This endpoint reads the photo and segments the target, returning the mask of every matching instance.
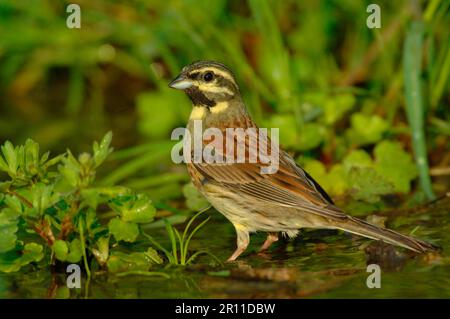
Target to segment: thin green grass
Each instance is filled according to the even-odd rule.
[[[206,254],[210,256],[219,263],[221,263],[214,255],[204,250],[198,251],[189,256],[188,254],[189,250],[189,245],[192,239],[197,232],[209,221],[210,217],[207,218],[200,223],[191,231],[190,230],[194,221],[203,213],[211,207],[207,207],[196,214],[189,220],[182,234],[177,229],[173,227],[169,221],[164,220],[167,233],[169,237],[171,245],[171,250],[166,249],[161,245],[151,236],[145,233],[142,234],[158,249],[163,252],[171,265],[177,265],[186,266],[193,262],[195,258],[202,254]]]

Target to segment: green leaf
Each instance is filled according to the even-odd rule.
[[[341,119],[344,114],[348,111],[352,109],[356,101],[355,97],[351,94],[342,94],[340,95],[334,95],[327,98],[323,106],[324,112],[324,119],[326,124],[330,125]]]
[[[112,139],[112,133],[110,130],[104,137],[100,143],[94,142],[93,148],[94,154],[94,159],[95,167],[99,167],[113,150],[110,146]]]
[[[27,139],[27,140],[24,147],[24,160],[23,167],[27,173],[31,176],[38,174],[40,168],[39,149],[39,144],[30,139]]]
[[[362,200],[367,202],[372,203],[376,202],[380,200],[380,195],[390,194],[394,192],[394,187],[392,183],[387,180],[381,175],[373,168],[369,167],[352,167],[349,173],[349,182],[352,188],[352,193],[353,197],[357,200]]]
[[[0,171],[8,172],[9,170],[8,164],[5,161],[1,155],[0,156]]]
[[[24,246],[24,248],[21,253],[22,254],[10,253],[0,255],[0,271],[8,273],[17,271],[24,266],[30,263],[34,262],[38,262],[44,257],[42,245],[34,243],[29,243]]]
[[[161,264],[162,260],[154,249],[150,248],[145,252],[134,252],[130,254],[126,254],[121,252],[113,252],[108,260],[107,265],[109,271],[113,273],[123,272],[128,271],[146,271],[150,269],[154,264]]]
[[[61,261],[66,261],[69,250],[69,248],[67,242],[63,240],[59,240],[59,239],[55,241],[52,247],[53,250],[55,254],[56,259],[60,260]]]
[[[147,195],[143,194],[139,194],[135,195],[130,195],[118,196],[114,198],[109,202],[109,206],[115,211],[121,214],[122,220],[126,222],[143,223],[147,223],[153,220],[156,210],[153,206],[151,201]]]
[[[56,240],[53,245],[52,248],[54,252],[57,259],[61,261],[66,261],[72,263],[76,263],[80,261],[82,257],[82,248],[80,240],[76,238],[69,243],[63,240]]]
[[[59,165],[58,168],[59,171],[63,176],[67,182],[67,183],[73,187],[77,187],[80,183],[80,179],[81,167],[80,163],[78,162],[69,150],[67,152],[67,156],[62,158],[61,160],[63,165]]]
[[[182,189],[184,197],[186,198],[186,205],[190,210],[194,211],[198,211],[203,209],[209,205],[208,201],[204,198],[202,194],[198,191],[192,183],[189,183],[184,185]]]
[[[402,146],[397,142],[387,141],[383,141],[376,146],[374,151],[375,157],[375,168],[377,172],[394,185],[396,192],[408,193],[410,190],[410,182],[418,176],[417,166],[413,162],[411,155],[403,150]]]
[[[326,129],[322,125],[315,123],[306,123],[302,128],[300,136],[299,134],[298,144],[296,145],[296,149],[301,150],[309,150],[318,147],[323,141],[326,134]]]
[[[8,208],[4,209],[0,213],[0,253],[6,252],[15,248],[17,238],[16,234],[18,230],[18,225],[17,215],[15,215],[14,211]]]
[[[31,186],[31,201],[34,207],[40,215],[49,207],[55,204],[59,199],[59,195],[53,192],[54,184],[47,185],[43,183],[39,182]]]
[[[123,221],[119,218],[113,218],[108,224],[108,228],[110,232],[115,238],[118,241],[134,242],[139,234],[139,226],[135,223],[127,222]]]
[[[349,188],[347,180],[347,176],[343,166],[340,164],[333,165],[329,172],[327,172],[325,166],[320,161],[314,160],[307,160],[303,167],[307,171],[325,190],[325,191],[331,195],[341,195],[345,193]]]
[[[292,114],[275,114],[270,117],[268,122],[266,123],[267,127],[274,128],[279,128],[279,132],[280,144],[288,148],[294,148],[298,146],[296,121]]]
[[[102,237],[97,240],[96,245],[97,248],[93,248],[92,251],[93,254],[100,265],[104,265],[108,261],[109,255],[109,237]]]
[[[82,247],[81,242],[78,238],[76,238],[70,243],[69,248],[69,252],[66,260],[71,263],[78,263],[81,259],[83,255]]]
[[[344,168],[347,173],[351,170],[352,167],[372,167],[373,165],[372,160],[369,154],[363,150],[353,150],[343,159],[342,163]]]
[[[150,247],[149,247],[145,253],[144,254],[153,262],[157,264],[162,264],[163,262],[162,258],[159,255],[156,250]]]
[[[383,135],[387,130],[389,126],[388,122],[382,118],[376,115],[368,115],[361,113],[354,113],[351,118],[351,128],[347,132],[347,136],[351,142],[360,145],[371,144],[377,142],[382,139]]]
[[[6,141],[4,145],[2,146],[1,147],[2,152],[6,161],[6,163],[8,166],[8,172],[11,177],[13,177],[17,174],[18,164],[18,155],[17,153],[18,149],[15,149],[13,145],[10,141]]]
[[[128,188],[120,186],[112,186],[108,187],[92,187],[81,190],[81,195],[85,203],[91,207],[95,208],[102,203],[106,203],[113,198],[118,196],[127,195],[131,194],[131,190]]]
[[[328,189],[329,193],[333,195],[342,195],[347,191],[349,187],[347,177],[347,175],[344,168],[342,164],[336,164],[335,166],[334,164],[328,174],[328,178],[330,182],[330,185]]]

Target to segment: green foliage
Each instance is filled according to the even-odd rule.
[[[389,126],[387,121],[376,115],[367,115],[360,113],[356,113],[351,116],[351,127],[347,132],[349,140],[358,145],[372,144],[377,142],[381,140],[384,134],[387,130]]]
[[[53,245],[52,248],[55,254],[56,259],[62,261],[66,261],[70,263],[76,263],[80,262],[83,255],[81,243],[79,239],[75,238],[69,243],[66,241],[60,240],[56,240]]]
[[[23,248],[18,251],[11,251],[4,253],[0,255],[0,271],[8,273],[18,271],[23,267],[31,263],[38,262],[42,260],[44,256],[43,251],[43,246],[36,243],[26,243]]]
[[[211,207],[207,207],[193,216],[189,221],[186,226],[182,234],[175,228],[166,220],[165,221],[166,230],[170,239],[171,245],[171,250],[167,250],[159,244],[149,235],[144,233],[143,235],[149,239],[156,247],[164,253],[170,264],[174,265],[178,265],[185,266],[193,262],[194,259],[201,254],[208,254],[218,262],[217,258],[213,255],[206,251],[198,251],[188,257],[188,252],[189,244],[191,240],[194,236],[207,222],[211,218],[209,217],[196,226],[191,232],[189,232],[190,228],[197,217],[210,208]]]
[[[112,253],[107,263],[108,270],[113,273],[116,273],[130,271],[148,271],[152,266],[163,263],[157,252],[152,248],[150,246],[146,252],[135,252],[128,254],[119,251]]]
[[[188,183],[183,186],[183,187],[182,191],[186,200],[186,205],[190,210],[195,211],[199,211],[204,209],[204,208],[209,206],[209,204],[207,200],[202,196],[192,183]]]
[[[10,178],[1,183],[0,194],[0,271],[13,272],[31,263],[36,263],[44,259],[45,267],[55,261],[67,263],[84,263],[87,274],[90,275],[89,257],[93,255],[93,262],[115,273],[120,272],[147,271],[151,265],[161,264],[162,260],[154,249],[150,248],[145,253],[137,252],[126,253],[120,250],[122,242],[129,243],[135,242],[141,234],[140,226],[151,223],[155,216],[156,210],[147,194],[134,192],[123,186],[96,186],[96,171],[112,151],[110,145],[113,134],[107,133],[100,143],[94,142],[92,154],[83,153],[76,158],[68,149],[66,153],[50,159],[48,155],[39,156],[39,145],[30,140],[18,147],[7,141],[2,147],[1,168]],[[99,213],[113,215],[106,226],[99,221]],[[186,258],[188,242],[199,227],[184,242],[182,258]],[[43,249],[46,245],[51,249]]]
[[[116,239],[118,241],[134,242],[137,238],[139,234],[139,228],[137,224],[124,221],[119,218],[114,218],[108,223],[108,227],[109,231]]]
[[[449,6],[447,1],[383,1],[383,29],[370,31],[365,24],[367,3],[350,1],[321,3],[291,0],[281,1],[201,1],[193,5],[191,0],[176,1],[176,6],[155,2],[112,3],[102,0],[98,3],[83,3],[83,25],[90,26],[81,33],[65,28],[64,3],[34,3],[24,6],[17,1],[5,0],[0,7],[0,53],[0,90],[5,101],[0,109],[0,142],[9,139],[21,141],[32,135],[45,149],[62,150],[69,144],[75,155],[85,149],[93,137],[112,129],[118,137],[116,141],[121,150],[113,155],[117,166],[97,179],[97,187],[120,184],[147,194],[157,203],[183,199],[182,186],[189,180],[185,171],[176,169],[170,159],[170,131],[175,127],[185,125],[190,109],[188,98],[167,88],[167,84],[185,65],[199,59],[213,59],[227,64],[234,72],[245,101],[258,126],[279,127],[282,146],[297,156],[301,153],[326,161],[329,171],[341,176],[340,169],[332,170],[351,150],[364,148],[369,151],[384,139],[395,140],[406,146],[407,135],[411,136],[422,189],[432,198],[432,192],[427,163],[428,158],[436,159],[433,165],[445,167],[446,145],[441,136],[448,135],[449,110],[446,99],[450,66],[450,45],[448,39]],[[0,170],[10,175],[16,186],[34,176],[39,180],[46,178],[47,166],[59,165],[57,174],[62,174],[67,188],[82,188],[83,196],[90,194],[91,205],[104,203],[104,196],[90,189],[98,166],[110,151],[104,147],[93,160],[84,155],[77,158],[69,154],[49,160],[49,154],[39,154],[39,145],[28,140],[24,146],[28,152],[16,152],[13,144],[5,143],[0,151]],[[345,194],[350,186],[330,186],[332,193]],[[200,209],[188,199],[192,210]],[[446,185],[438,185],[436,189],[445,189]],[[135,146],[144,139],[146,144]]]
[[[412,160],[411,155],[405,152],[402,148],[400,144],[395,142],[383,141],[377,145],[374,151],[375,159],[375,170],[394,185],[395,191],[405,193],[409,193],[410,189],[410,182],[417,177],[417,169]]]
[[[417,170],[412,161],[411,155],[403,150],[400,144],[396,142],[386,141],[382,141],[375,146],[374,151],[374,159],[366,152],[362,150],[355,150],[351,152],[342,160],[342,164],[334,164],[328,172],[323,164],[316,160],[307,160],[303,166],[331,195],[344,195],[349,192],[353,199],[370,203],[375,203],[380,201],[382,195],[397,193],[409,193],[411,182],[417,175]]]

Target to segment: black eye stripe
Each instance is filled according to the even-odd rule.
[[[191,73],[187,76],[191,79],[196,79],[198,77],[199,73],[200,72],[194,72],[192,73]]]

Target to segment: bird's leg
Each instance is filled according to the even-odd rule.
[[[242,229],[238,229],[236,226],[237,240],[237,248],[232,255],[228,258],[227,262],[230,262],[236,260],[236,258],[240,255],[245,251],[249,244],[249,235],[248,231]]]
[[[266,240],[261,247],[259,251],[261,252],[267,250],[271,245],[273,243],[277,241],[278,241],[278,234],[276,233],[268,233],[267,239]]]

